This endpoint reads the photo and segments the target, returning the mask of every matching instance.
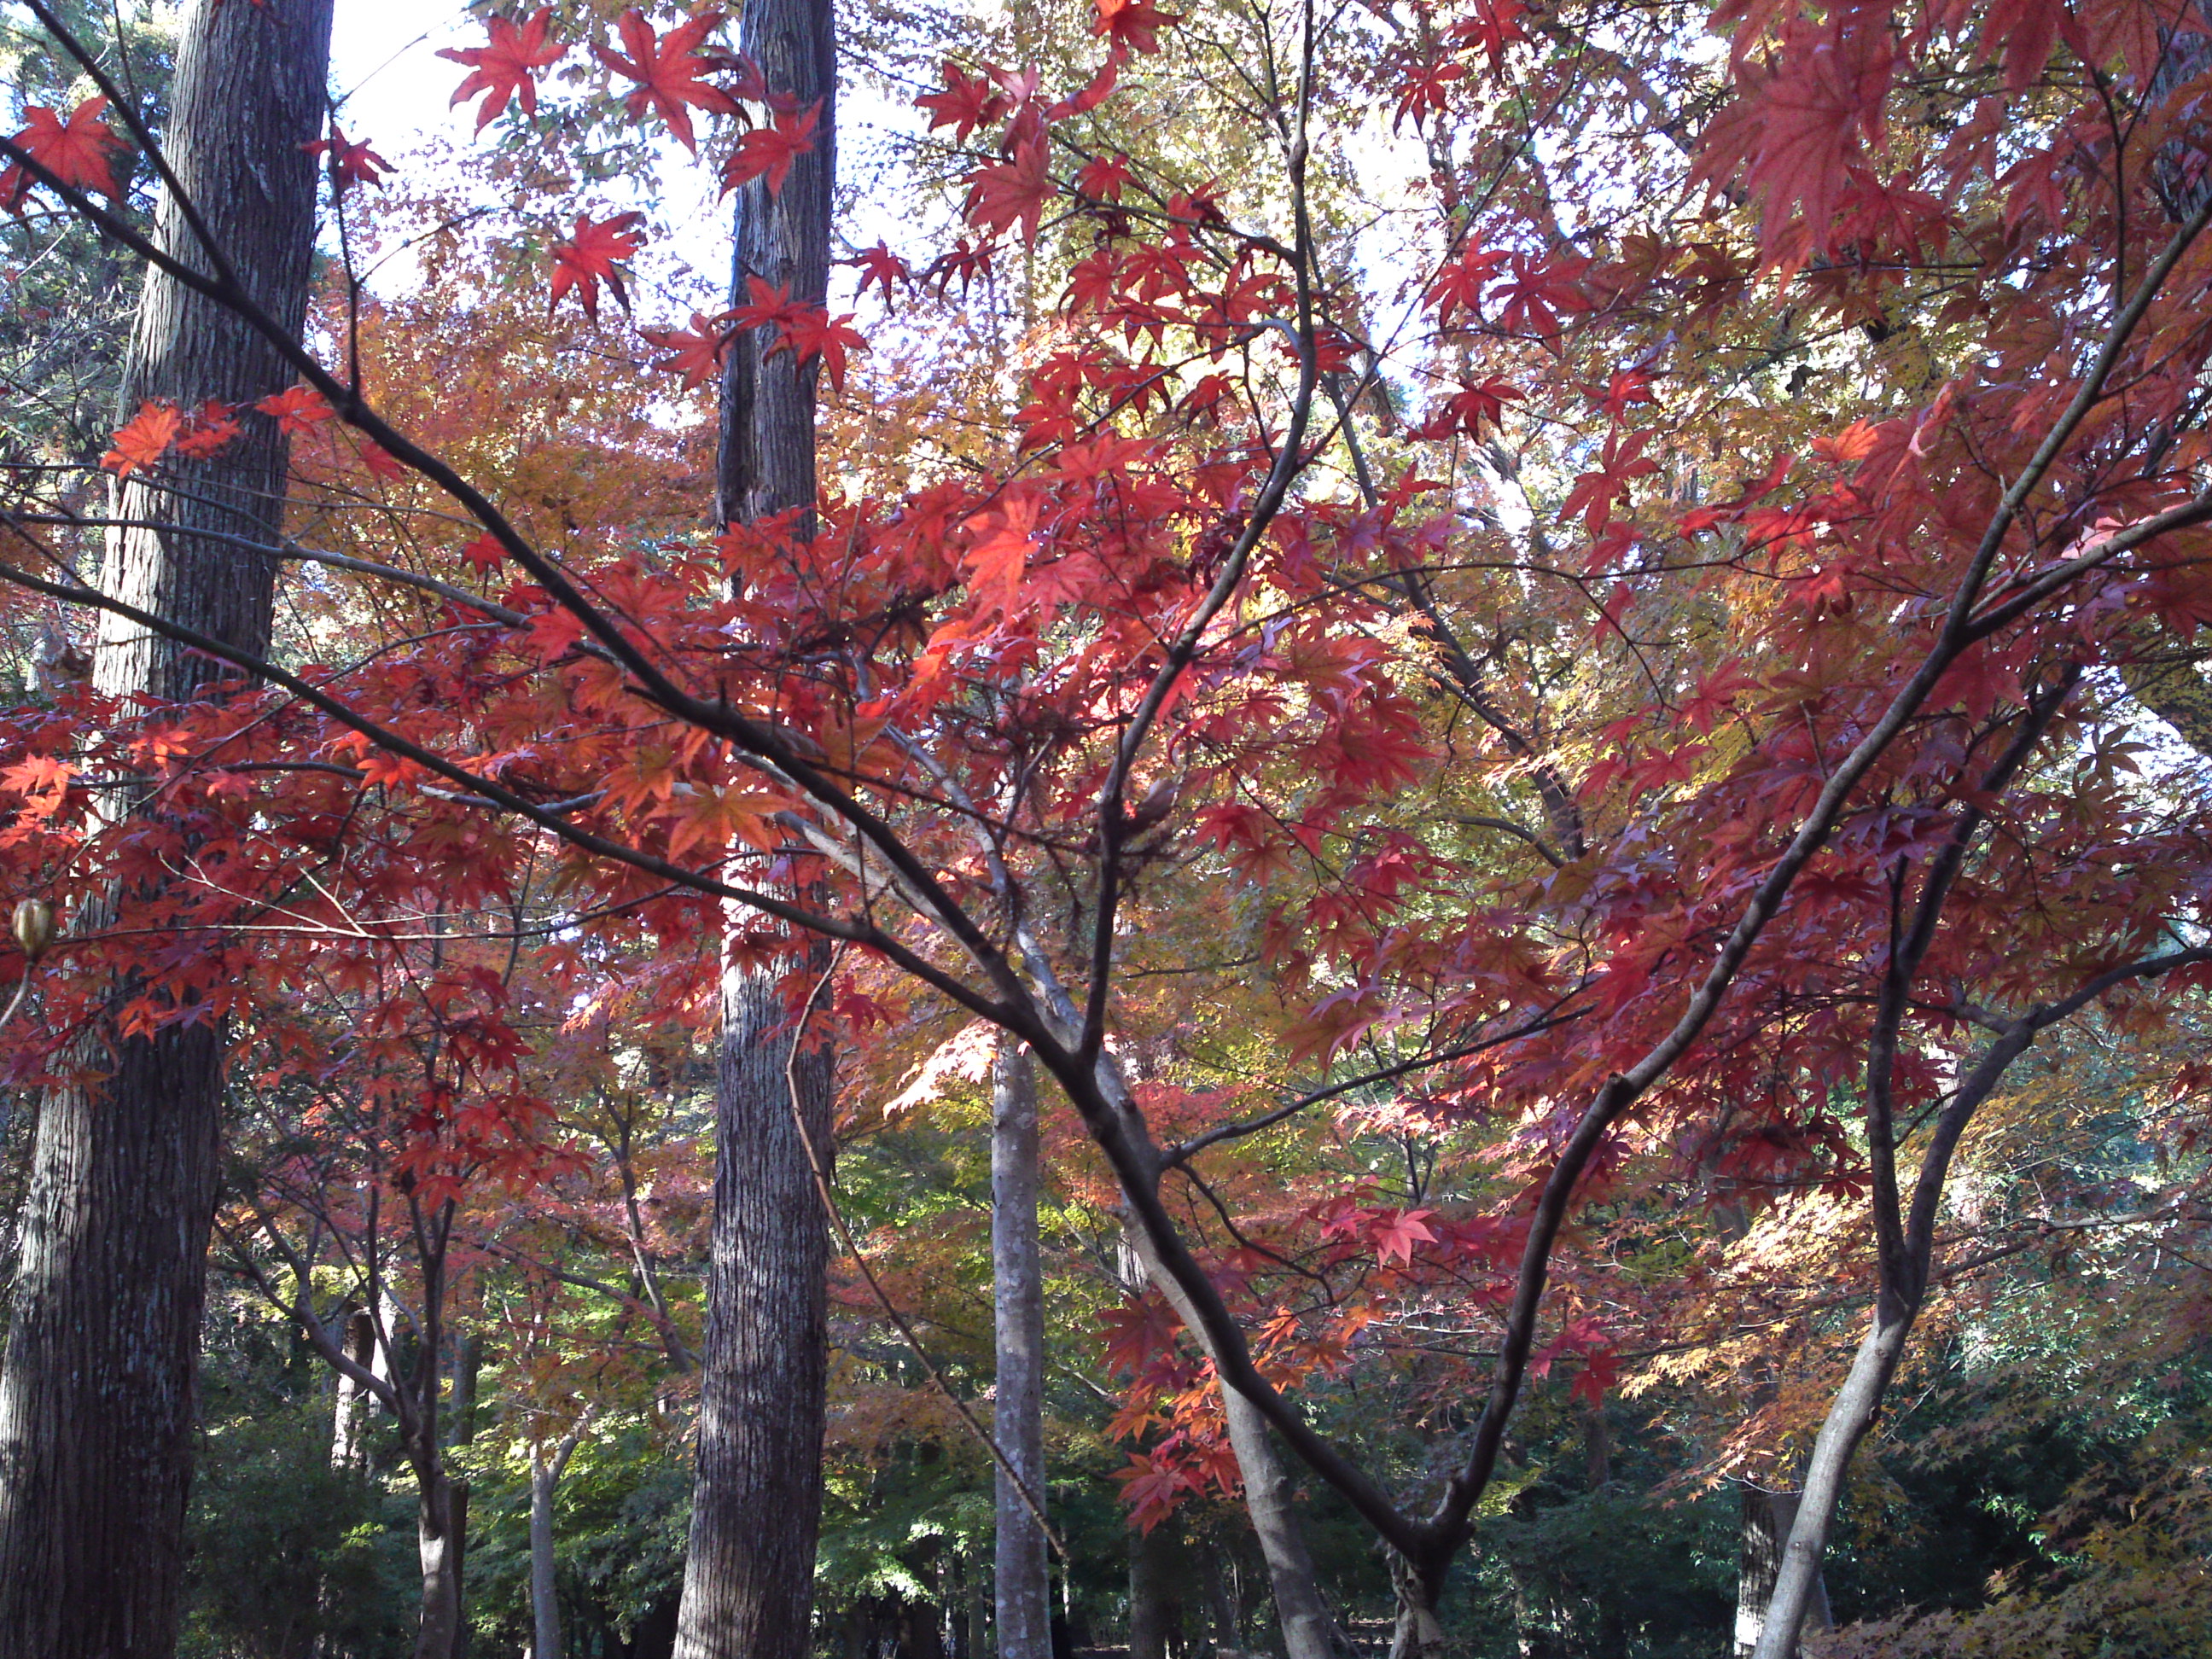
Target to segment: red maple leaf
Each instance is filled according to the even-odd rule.
[[[830,318],[823,307],[803,306],[780,322],[780,344],[763,355],[772,356],[776,349],[789,349],[801,364],[818,354],[834,390],[842,396],[848,350],[866,350],[866,337],[848,325],[853,319],[853,313]]]
[[[334,122],[328,139],[309,142],[301,147],[312,155],[326,155],[334,187],[340,194],[356,183],[382,186],[382,175],[392,170],[390,163],[372,149],[368,142],[349,142]]]
[[[1412,436],[1425,439],[1443,438],[1459,432],[1479,441],[1486,429],[1494,429],[1499,422],[1505,402],[1522,399],[1526,393],[1508,383],[1492,378],[1480,382],[1462,385],[1428,422],[1413,432]]]
[[[1411,1209],[1401,1212],[1382,1212],[1374,1218],[1368,1236],[1377,1249],[1379,1260],[1386,1266],[1395,1259],[1409,1266],[1415,1243],[1434,1242],[1437,1236],[1425,1223],[1434,1212],[1425,1209]]]
[[[641,12],[633,8],[623,13],[618,24],[627,56],[596,44],[592,50],[605,65],[638,84],[625,100],[632,119],[641,118],[648,106],[659,112],[673,137],[696,155],[696,144],[688,109],[694,106],[713,113],[736,113],[737,105],[728,94],[701,79],[702,72],[723,67],[723,57],[699,51],[701,44],[723,20],[720,11],[703,11],[659,37]]]
[[[814,149],[813,134],[821,109],[820,100],[800,115],[777,112],[769,127],[757,128],[744,134],[721,170],[722,191],[725,194],[764,175],[770,196],[778,195],[796,158]]]
[[[1896,42],[1887,26],[1848,27],[1841,17],[1830,27],[1795,25],[1779,46],[1776,67],[1746,88],[1743,108],[1714,124],[1721,130],[1712,141],[1724,150],[1732,145],[1747,155],[1743,183],[1762,199],[1762,237],[1771,255],[1791,220],[1799,218],[1816,238],[1824,238],[1849,179],[1848,167],[1863,155],[1862,137],[1878,137],[1896,62]]]
[[[654,346],[673,354],[651,365],[656,370],[681,373],[684,389],[690,390],[714,374],[725,361],[734,331],[729,326],[731,313],[711,318],[694,312],[690,330],[641,330],[641,337]]]
[[[924,94],[915,99],[916,105],[932,111],[931,131],[943,125],[955,128],[955,142],[964,142],[975,129],[998,120],[1012,107],[1012,102],[985,76],[969,77],[957,64],[948,60],[944,66],[947,89],[939,93]]]
[[[1182,1495],[1197,1489],[1197,1483],[1188,1474],[1164,1461],[1147,1455],[1131,1453],[1127,1468],[1116,1473],[1115,1479],[1121,1484],[1123,1501],[1131,1508],[1132,1520],[1146,1534],[1172,1514]]]
[[[1008,162],[988,164],[968,175],[969,191],[965,210],[971,222],[991,233],[1001,232],[1019,223],[1026,243],[1034,245],[1045,203],[1054,191],[1048,169],[1045,142],[1040,137],[1018,145]]]
[[[642,213],[631,210],[597,222],[580,214],[571,240],[555,245],[551,252],[555,264],[549,313],[573,288],[589,319],[597,321],[599,283],[604,281],[626,312],[629,307],[626,288],[617,264],[643,247],[645,238],[635,228],[644,221]]]
[[[536,112],[536,73],[558,61],[568,50],[567,44],[549,41],[547,36],[553,13],[550,5],[539,8],[520,28],[504,18],[494,17],[487,21],[489,44],[483,48],[443,49],[437,55],[471,68],[472,71],[453,94],[450,103],[457,106],[480,91],[485,95],[477,112],[477,131],[480,131],[505,110],[512,98],[526,114]]]
[[[788,284],[773,285],[759,276],[750,275],[746,277],[748,301],[726,313],[734,332],[766,327],[781,328],[804,303],[791,301]]]
[[[1507,264],[1507,256],[1502,252],[1486,251],[1469,241],[1458,258],[1444,266],[1426,295],[1429,302],[1436,307],[1439,322],[1448,325],[1457,310],[1479,312],[1483,289]]]
[[[109,100],[97,95],[80,102],[64,124],[54,110],[37,105],[25,106],[26,127],[13,136],[12,142],[64,184],[77,189],[98,191],[112,198],[118,194],[107,152],[122,145],[121,138],[107,125],[103,114]]]
[[[888,249],[887,245],[879,240],[875,246],[842,262],[858,267],[863,272],[857,295],[864,297],[872,283],[880,283],[887,303],[892,295],[894,281],[911,285],[915,274],[910,264]]]
[[[1528,38],[1528,32],[1521,21],[1533,14],[1533,9],[1522,0],[1476,0],[1474,15],[1453,26],[1448,39],[1455,46],[1477,45],[1489,55],[1493,70],[1499,66],[1507,48]]]
[[[1101,201],[1120,201],[1132,175],[1132,160],[1124,153],[1091,159],[1074,177],[1075,188],[1083,195]]]
[[[1012,614],[1033,544],[1038,504],[1034,495],[1009,495],[988,513],[970,520],[968,526],[973,538],[963,560],[970,573],[969,586],[981,605],[994,605],[1008,615]]]
[[[312,432],[317,425],[332,419],[334,412],[318,392],[302,383],[260,400],[254,406],[257,410],[276,419],[281,432],[287,435],[303,435]]]
[[[801,363],[819,354],[835,389],[842,393],[848,350],[866,349],[866,337],[849,326],[852,313],[831,319],[824,307],[791,299],[787,285],[772,285],[758,276],[747,276],[748,302],[726,313],[735,332],[772,326],[779,337],[763,356],[770,356],[788,349]]]
[[[763,104],[773,111],[787,114],[797,111],[797,99],[791,94],[770,90],[761,66],[747,54],[740,52],[728,55],[723,66],[734,76],[727,93],[734,101]]]
[[[149,400],[143,403],[137,415],[112,435],[112,448],[103,456],[101,465],[119,478],[129,477],[134,471],[145,471],[158,463],[180,433],[184,418],[177,405]]]
[[[1643,451],[1653,434],[1648,430],[1623,434],[1617,430],[1607,436],[1597,469],[1577,476],[1560,511],[1562,520],[1581,516],[1589,530],[1595,532],[1609,519],[1613,503],[1626,496],[1633,480],[1658,471],[1658,463],[1644,457]]]
[[[360,441],[359,451],[361,459],[373,476],[386,482],[397,482],[406,477],[406,469],[399,460],[374,442],[364,439]]]
[[[1147,0],[1093,0],[1097,13],[1091,26],[1092,34],[1109,37],[1114,45],[1144,55],[1159,51],[1157,32],[1182,21],[1181,15],[1162,14]]]
[[[1124,54],[1122,49],[1117,45],[1110,50],[1106,62],[1091,81],[1073,95],[1054,105],[1045,117],[1047,122],[1059,121],[1071,115],[1086,113],[1103,104],[1116,86],[1119,70]]]
[[[1410,115],[1419,131],[1429,114],[1441,112],[1449,101],[1450,83],[1466,78],[1467,66],[1452,59],[1412,67],[1401,85],[1391,130],[1395,134]]]

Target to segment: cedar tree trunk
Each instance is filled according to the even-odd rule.
[[[99,1081],[50,1091],[41,1109],[0,1391],[0,1659],[160,1659],[174,1650],[204,1261],[216,1182],[224,1035],[203,1021],[132,1038],[110,1026],[88,1034],[78,1059]],[[166,146],[172,165],[242,282],[275,319],[296,332],[304,319],[314,222],[316,170],[303,146],[319,137],[324,113],[331,0],[194,0],[182,25]],[[289,450],[273,421],[248,410],[239,439],[213,459],[169,462],[174,490],[135,480],[118,491],[118,517],[159,520],[165,529],[112,535],[100,579],[109,592],[258,654],[269,643],[275,563],[191,533],[201,529],[269,544],[279,535]],[[267,344],[222,308],[149,270],[122,389],[126,418],[143,398],[247,404],[284,389],[293,377]],[[124,625],[104,625],[94,672],[103,690],[172,699],[222,695],[222,666]],[[155,235],[178,258],[206,265],[174,202],[163,199]]]
[[[1043,1323],[1038,1218],[1039,1185],[1038,1107],[1033,1064],[1025,1047],[1002,1036],[995,1052],[993,1079],[992,1236],[996,1357],[994,1431],[1001,1452],[1040,1504],[1046,1491],[1042,1431]],[[1004,1468],[995,1471],[995,1607],[999,1659],[1050,1659],[1049,1563],[1044,1528]]]
[[[823,1159],[831,1147],[833,1057],[819,1046],[793,1052],[798,1033],[773,975],[750,964],[744,944],[752,913],[729,915],[722,980],[714,1204],[693,1515],[676,1650],[678,1659],[803,1659],[810,1652],[814,1561],[820,1515],[825,1389],[827,1229],[797,1113]],[[769,88],[820,107],[812,150],[798,157],[778,193],[758,179],[739,191],[732,289],[742,301],[749,276],[786,288],[793,300],[818,304],[826,297],[835,131],[835,27],[830,0],[751,0],[744,9],[739,45],[762,68]],[[812,534],[816,359],[799,365],[790,351],[763,355],[776,341],[754,330],[736,337],[726,379],[717,470],[717,517],[742,524],[790,512],[796,534]]]

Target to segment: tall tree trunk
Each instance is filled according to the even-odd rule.
[[[1751,1659],[1764,1629],[1788,1540],[1799,1510],[1801,1494],[1795,1491],[1765,1489],[1747,1484],[1741,1490],[1740,1565],[1735,1643],[1735,1659]],[[1824,1582],[1816,1582],[1809,1614],[1817,1628],[1826,1629],[1831,1622]]]
[[[553,1506],[558,1475],[552,1462],[545,1457],[542,1445],[532,1444],[531,1465],[531,1503],[529,1527],[533,1641],[530,1659],[562,1659],[562,1640],[556,1588]]]
[[[88,1035],[78,1058],[100,1082],[52,1091],[41,1109],[0,1390],[0,1659],[126,1659],[170,1654],[176,1640],[204,1255],[216,1188],[224,1036],[204,1021],[140,1039],[106,1026]],[[331,0],[195,0],[183,24],[166,144],[172,165],[241,279],[273,317],[295,331],[304,320],[314,223],[315,167],[302,145],[319,137],[325,106]],[[259,653],[269,643],[274,563],[192,535],[197,528],[270,543],[279,535],[289,448],[271,419],[249,412],[233,446],[211,459],[172,461],[173,489],[135,479],[118,490],[118,517],[158,520],[172,528],[113,535],[100,578],[105,588],[183,624]],[[283,389],[293,377],[267,344],[226,312],[149,270],[122,390],[126,413],[146,398],[247,404]],[[156,637],[105,625],[94,672],[104,690],[173,699],[210,695],[225,671]],[[206,266],[175,203],[162,201],[155,236],[178,258]]]
[[[462,1632],[464,1559],[469,1490],[466,1483],[451,1480],[435,1454],[418,1463],[418,1551],[421,1575],[421,1598],[415,1659],[458,1659]]]
[[[567,1466],[591,1425],[595,1408],[586,1407],[550,1456],[542,1441],[533,1441],[531,1449],[531,1503],[529,1528],[531,1556],[531,1591],[534,1638],[531,1659],[562,1659],[562,1644],[556,1589],[556,1561],[554,1524],[554,1502]]]
[[[992,1236],[996,1354],[994,1434],[1007,1462],[1041,1505],[1047,1490],[1042,1437],[1043,1319],[1038,1217],[1039,1193],[1038,1103],[1033,1064],[1025,1047],[1002,1036],[994,1058]],[[999,1659],[1049,1659],[1049,1565],[1045,1528],[1005,1468],[995,1471],[995,1605]]]
[[[819,305],[826,301],[835,163],[836,29],[831,0],[750,0],[744,11],[740,46],[761,67],[769,90],[791,94],[803,107],[820,100],[812,149],[795,158],[781,191],[771,194],[763,178],[740,189],[736,212],[732,298],[744,301],[749,276],[787,289],[793,301]],[[744,523],[796,512],[802,534],[811,534],[817,494],[815,422],[819,358],[798,364],[790,350],[765,355],[780,343],[772,331],[750,330],[736,336],[724,380],[717,468],[717,517],[722,524]]]
[[[1128,1644],[1130,1659],[1169,1659],[1170,1644],[1181,1627],[1175,1534],[1164,1525],[1147,1532],[1133,1530],[1130,1535]]]
[[[1203,1551],[1204,1589],[1216,1656],[1242,1652],[1242,1638],[1236,1607],[1230,1595],[1224,1552],[1217,1541],[1208,1540]]]
[[[1754,1650],[1755,1659],[1796,1659],[1802,1627],[1818,1600],[1825,1601],[1820,1564],[1852,1455],[1873,1422],[1902,1355],[1918,1309],[1886,1290],[1878,1295],[1870,1326],[1817,1437],[1764,1624]]]
[[[1218,1385],[1232,1446],[1244,1485],[1244,1504],[1261,1548],[1288,1659],[1346,1659],[1352,1650],[1320,1589],[1317,1575],[1296,1509],[1292,1486],[1262,1412],[1247,1396],[1224,1382]],[[1131,1227],[1127,1235],[1152,1284],[1161,1291],[1197,1340],[1206,1343],[1194,1309],[1137,1229]]]
[[[678,1659],[802,1659],[810,1651],[814,1558],[819,1522],[825,1389],[827,1230],[796,1112],[820,1156],[828,1158],[832,1127],[833,1057],[817,1046],[793,1055],[795,1033],[774,978],[746,964],[739,951],[756,915],[732,913],[726,943],[717,1091],[718,1152],[694,1507],[677,1647]],[[793,300],[819,304],[826,298],[834,149],[836,76],[834,17],[829,0],[751,0],[744,11],[740,46],[762,68],[769,88],[820,106],[812,150],[797,158],[780,192],[757,179],[739,191],[732,288],[741,300],[750,276],[787,289]],[[796,534],[811,536],[816,495],[814,414],[818,361],[764,354],[775,342],[754,330],[737,337],[726,376],[717,471],[717,517],[739,524],[790,512]]]

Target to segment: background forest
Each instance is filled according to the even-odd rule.
[[[0,1383],[0,1658],[1030,1659],[1105,1649],[1142,1659],[2212,1656],[2211,647],[2212,14],[2197,0],[1055,0],[453,9],[426,41],[331,17],[331,0],[16,1],[0,10],[0,896],[15,907],[0,994],[0,1243],[12,1291]],[[445,119],[385,133],[425,88]]]

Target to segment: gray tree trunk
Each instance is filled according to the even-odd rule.
[[[464,1562],[469,1489],[465,1482],[454,1481],[447,1474],[441,1459],[418,1464],[418,1551],[422,1585],[415,1659],[457,1659],[461,1636]]]
[[[1128,1644],[1130,1659],[1169,1659],[1170,1644],[1181,1626],[1174,1534],[1164,1523],[1148,1533],[1133,1530],[1130,1535]]]
[[[1878,1297],[1870,1326],[1817,1437],[1764,1624],[1754,1650],[1755,1659],[1795,1659],[1803,1624],[1818,1601],[1825,1602],[1820,1563],[1852,1456],[1873,1422],[1905,1346],[1917,1311],[1886,1292]]]
[[[774,980],[728,956],[723,973],[717,1099],[718,1147],[693,1516],[676,1649],[677,1659],[804,1659],[809,1651],[825,1404],[827,1228],[794,1111],[824,1160],[831,1145],[834,1061],[818,1047],[792,1056],[794,1032]],[[812,151],[799,157],[778,194],[757,179],[738,193],[732,286],[742,299],[748,274],[787,288],[793,299],[818,304],[826,299],[835,130],[835,25],[829,0],[751,0],[744,13],[739,45],[761,67],[770,89],[820,106]],[[757,330],[738,337],[725,379],[717,473],[717,516],[726,524],[794,512],[798,533],[811,536],[815,499],[815,386],[819,360],[800,365]],[[750,912],[729,916],[731,945],[759,920]]]
[[[533,1642],[530,1659],[561,1659],[562,1649],[556,1588],[553,1506],[558,1476],[552,1462],[545,1458],[541,1445],[532,1448],[530,1524],[531,1589],[533,1620]]]
[[[1347,1659],[1352,1650],[1319,1588],[1317,1574],[1296,1510],[1294,1491],[1262,1412],[1243,1395],[1224,1382],[1219,1387],[1226,1422],[1244,1485],[1244,1503],[1266,1561],[1287,1659]],[[1138,1230],[1131,1227],[1127,1234],[1151,1281],[1176,1309],[1188,1330],[1204,1346],[1206,1341],[1194,1308]]]
[[[366,1419],[371,1396],[353,1377],[342,1371],[337,1375],[331,1456],[332,1468],[359,1472],[367,1467]],[[377,1345],[374,1320],[368,1310],[349,1300],[341,1309],[337,1342],[346,1358],[366,1370],[373,1370],[377,1364]]]
[[[106,1076],[93,1086],[53,1090],[42,1105],[0,1389],[0,1659],[166,1659],[176,1643],[204,1253],[216,1189],[224,1042],[220,1030],[204,1022],[131,1039],[109,1026],[88,1035],[80,1059]],[[304,320],[314,223],[316,170],[303,145],[319,137],[324,113],[331,0],[194,0],[182,27],[166,148],[175,170],[238,274],[265,310],[295,331]],[[209,460],[172,462],[174,490],[132,480],[118,492],[118,517],[160,520],[171,529],[116,533],[103,562],[103,586],[181,623],[259,653],[269,642],[274,566],[191,533],[198,528],[269,543],[280,532],[289,448],[270,418],[249,411],[232,447]],[[248,403],[285,388],[293,377],[267,344],[227,313],[152,270],[147,273],[120,404],[127,417],[143,398]],[[216,693],[223,668],[125,627],[104,626],[94,672],[105,690],[183,699]],[[156,240],[179,258],[205,265],[173,201],[157,210]]]
[[[533,1442],[531,1451],[531,1503],[529,1527],[533,1641],[530,1659],[562,1659],[562,1647],[557,1595],[554,1516],[554,1503],[564,1471],[589,1425],[592,1413],[588,1407],[549,1457],[542,1442]]]
[[[1735,1659],[1751,1659],[1764,1629],[1788,1540],[1799,1510],[1801,1494],[1795,1491],[1766,1489],[1746,1484],[1741,1490],[1739,1586],[1735,1635]],[[1808,1615],[1816,1627],[1826,1630],[1831,1624],[1824,1580],[1816,1583]]]
[[[992,1232],[996,1353],[994,1433],[1002,1453],[1041,1504],[1047,1489],[1042,1424],[1044,1334],[1038,1215],[1040,1182],[1037,1094],[1033,1065],[1025,1047],[1002,1036],[996,1050],[993,1072]],[[994,1595],[999,1659],[1051,1659],[1049,1563],[1045,1530],[1005,1468],[996,1470]]]

